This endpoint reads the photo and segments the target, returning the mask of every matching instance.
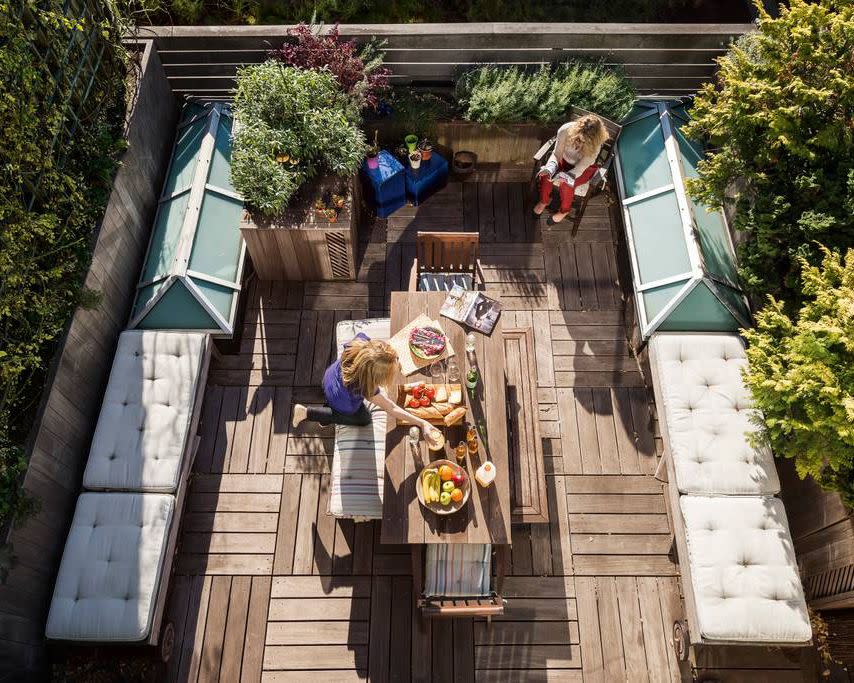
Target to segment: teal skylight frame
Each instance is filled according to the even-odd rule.
[[[749,305],[738,283],[735,252],[728,226],[722,211],[712,211],[690,198],[685,191],[685,179],[696,176],[696,165],[703,155],[702,148],[682,135],[681,128],[689,119],[685,104],[678,100],[646,100],[640,99],[624,122],[617,148],[616,161],[617,182],[626,230],[639,328],[644,342],[656,331],[735,331],[751,325]]]
[[[246,252],[239,228],[243,210],[243,201],[230,182],[232,113],[228,104],[220,102],[191,102],[184,107],[136,294],[129,328],[203,331],[219,337],[233,337]]]

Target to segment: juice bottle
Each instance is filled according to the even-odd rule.
[[[477,454],[478,450],[478,441],[477,436],[475,436],[467,441],[468,449],[469,454],[473,456]]]
[[[495,467],[491,461],[486,461],[478,468],[475,474],[475,479],[480,486],[486,488],[492,484],[496,476]]]
[[[463,465],[467,451],[467,447],[466,442],[460,441],[457,446],[455,450],[456,457],[458,464]]]

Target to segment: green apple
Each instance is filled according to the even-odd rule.
[[[450,505],[451,501],[451,496],[449,492],[442,492],[440,496],[439,501],[441,505],[446,506]]]
[[[450,480],[448,481],[443,482],[442,487],[443,492],[447,492],[450,493],[455,487],[455,485],[453,481]]]

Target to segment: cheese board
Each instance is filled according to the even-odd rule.
[[[461,384],[434,384],[426,382],[413,382],[398,386],[397,403],[409,413],[416,417],[424,419],[434,425],[448,427],[461,423],[466,417],[465,399],[465,393]]]

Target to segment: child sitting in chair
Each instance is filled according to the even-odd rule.
[[[539,201],[534,208],[534,213],[539,216],[550,202],[554,184],[557,180],[560,197],[560,210],[551,217],[555,223],[561,222],[570,211],[576,188],[590,181],[598,169],[595,163],[603,144],[608,138],[608,132],[600,118],[595,115],[589,114],[565,124],[558,130],[554,149],[545,165],[541,167],[538,176],[540,196]]]

